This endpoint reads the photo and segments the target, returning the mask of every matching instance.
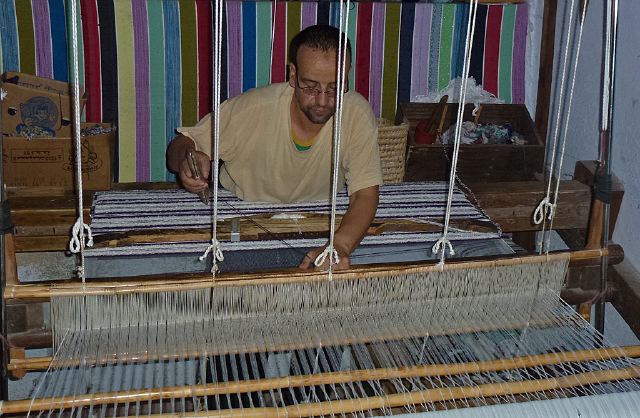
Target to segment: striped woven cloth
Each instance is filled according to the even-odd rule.
[[[79,0],[80,76],[88,94],[86,120],[92,122],[116,122],[119,128],[115,173],[117,182],[159,181],[172,178],[165,168],[165,151],[178,126],[192,125],[211,109],[212,91],[211,47],[212,25],[212,0]],[[362,2],[351,3],[347,33],[354,46],[350,86],[369,100],[376,115],[393,121],[398,103],[410,101],[412,97],[441,89],[454,77],[461,75],[469,5],[402,2]],[[288,42],[300,29],[316,23],[339,25],[339,3],[324,1],[229,1],[224,8],[222,98],[233,97],[251,88],[285,80]],[[0,71],[18,71],[64,80],[68,78],[68,56],[65,17],[65,0],[0,0]],[[528,5],[524,3],[517,5],[479,5],[470,72],[483,87],[508,103],[523,103]]]
[[[208,228],[211,224],[211,208],[202,204],[195,195],[182,190],[119,191],[100,192],[96,194],[92,208],[91,228],[95,236],[116,232],[147,231],[174,229]],[[445,214],[448,186],[446,182],[416,182],[382,185],[380,191],[380,203],[376,215],[376,219],[409,219],[418,222],[441,224]],[[330,203],[326,201],[284,204],[243,202],[222,188],[219,192],[219,203],[218,216],[222,219],[259,215],[301,214],[305,213],[330,214]],[[86,250],[88,256],[112,255],[182,253],[198,253],[204,251],[209,242],[195,242],[139,244],[116,248],[98,248]],[[225,242],[223,248],[229,250],[292,248],[307,248],[325,244],[326,238],[313,239],[301,239]],[[361,245],[372,245],[435,242],[443,233],[386,232],[379,235],[367,236]],[[453,221],[466,220],[490,223],[490,219],[479,209],[472,204],[460,190],[456,189],[453,196],[451,217]],[[453,240],[493,239],[501,236],[498,228],[489,232],[465,231],[451,228],[448,237]],[[344,214],[348,205],[348,196],[343,191],[337,198],[337,214]]]

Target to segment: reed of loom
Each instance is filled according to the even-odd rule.
[[[209,274],[188,274],[176,275],[173,279],[150,276],[142,280],[139,278],[123,278],[117,281],[104,281],[80,283],[76,281],[55,282],[48,284],[8,284],[4,295],[5,299],[46,299],[52,296],[70,296],[141,293],[172,291],[179,285],[181,290],[192,290],[231,285],[238,286],[324,281],[328,279],[325,272],[290,270],[284,271],[239,274],[231,273],[218,275],[214,281]],[[492,268],[500,266],[511,266],[569,258],[570,263],[578,264],[599,259],[609,252],[605,249],[595,249],[566,252],[557,252],[546,255],[519,256],[478,261],[463,261],[451,260],[443,266],[436,265],[434,261],[408,264],[362,265],[353,266],[349,271],[334,272],[333,280],[355,280],[359,278],[386,277],[409,274],[419,274],[431,272]]]
[[[178,288],[182,290],[193,290],[220,287],[228,287],[292,283],[322,282],[328,280],[323,273],[297,271],[285,276],[280,272],[234,275],[220,275],[214,282],[209,275],[185,275],[181,280],[160,280],[151,278],[147,280],[123,279],[117,282],[101,282],[73,283],[25,285],[11,285],[6,292],[7,298],[26,299],[71,296],[143,293],[170,292]],[[574,262],[580,262],[601,255],[601,250],[571,252],[537,256],[517,257],[480,261],[456,261],[440,266],[425,263],[396,266],[393,270],[386,266],[357,266],[347,272],[336,272],[333,278],[337,281],[379,277],[384,278],[395,275],[399,276],[473,269],[487,269],[503,266],[521,265],[528,263],[545,262],[568,258]],[[26,371],[46,369],[51,363],[51,357],[24,358],[17,349],[12,351],[13,355],[7,369],[16,377],[22,377]],[[83,359],[90,364],[106,364],[124,360],[131,361],[152,361],[160,358],[147,353],[125,356],[115,356],[102,359]],[[185,358],[202,353],[167,353],[159,359]],[[465,332],[494,330],[495,326],[487,326],[470,329],[453,329],[449,332]],[[294,344],[278,347],[282,351],[302,348]],[[344,344],[358,342],[351,339],[331,341],[332,344]],[[525,326],[521,323],[510,324],[505,322],[500,326],[514,328]],[[377,335],[375,340],[383,340],[394,336]],[[254,348],[244,347],[244,350],[258,351],[259,347]],[[530,325],[545,325],[534,321]],[[210,354],[225,354],[225,352],[207,353]],[[417,336],[407,334],[402,337],[412,337]]]

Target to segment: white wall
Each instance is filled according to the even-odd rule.
[[[632,263],[636,269],[640,268],[640,0],[619,0],[619,13],[613,130],[612,163],[613,172],[624,183],[625,193],[613,240],[623,246],[626,259]],[[575,161],[596,159],[598,155],[602,66],[602,53],[604,38],[604,16],[605,0],[590,0],[586,18],[570,120],[568,127],[566,155],[562,171],[564,178],[572,174]],[[571,0],[559,1],[558,22],[556,34],[556,70],[553,81],[559,81],[559,57],[564,51],[562,44],[567,32],[568,10]],[[557,103],[559,88],[557,82],[554,91],[554,102]],[[550,123],[555,119],[556,110],[551,110]],[[528,89],[537,87],[533,83],[528,85]]]

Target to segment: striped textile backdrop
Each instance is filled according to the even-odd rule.
[[[80,78],[88,93],[86,121],[115,122],[119,128],[115,173],[118,181],[158,181],[172,178],[165,168],[165,150],[177,126],[195,124],[211,107],[211,70],[212,0],[79,0],[81,20],[77,23],[80,35]],[[369,100],[376,114],[393,120],[397,104],[417,95],[440,89],[461,72],[469,6],[462,4],[360,2],[350,4],[348,34],[355,47],[350,85]],[[339,24],[339,4],[325,1],[228,1],[225,5],[222,98],[232,97],[250,88],[286,80],[287,43],[300,29],[316,23]],[[0,0],[0,71],[20,71],[67,81],[69,72],[65,10],[65,0]],[[520,103],[524,101],[525,42],[527,29],[527,4],[479,6],[470,72],[483,87],[508,102]]]

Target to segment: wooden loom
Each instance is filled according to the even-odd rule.
[[[192,385],[161,391],[135,391],[89,395],[85,398],[48,400],[43,402],[47,408],[57,409],[84,405],[89,406],[100,401],[108,401],[116,404],[144,401],[150,399],[171,399],[183,397],[212,396],[222,393],[240,393],[269,390],[282,387],[313,387],[317,385],[335,385],[349,382],[400,377],[451,376],[470,372],[536,368],[581,361],[605,360],[625,356],[637,357],[637,347],[622,351],[603,349],[588,350],[556,356],[534,355],[490,362],[465,362],[455,367],[449,364],[437,365],[433,367],[421,366],[384,368],[358,373],[339,371],[329,371],[320,373],[316,376],[300,378],[290,377],[271,378],[259,385],[252,380],[231,383]],[[528,386],[520,383],[512,385],[496,384],[481,385],[477,387],[444,390],[440,388],[427,389],[408,395],[404,393],[374,397],[365,401],[368,405],[363,406],[363,399],[325,399],[316,404],[273,407],[269,406],[258,407],[248,414],[244,411],[193,412],[194,416],[276,416],[282,415],[305,416],[355,412],[366,409],[379,408],[382,412],[405,405],[410,410],[418,405],[433,402],[460,401],[467,398],[493,398],[506,395],[516,396],[536,391],[561,390],[576,385],[586,385],[609,381],[632,379],[639,377],[634,365],[610,373],[588,372],[571,377],[542,379]],[[112,292],[128,294],[139,290],[131,287],[141,287],[144,292],[162,291],[175,286],[184,286],[188,288],[209,288],[213,286],[207,278],[188,277],[182,280],[154,282],[146,281],[80,286],[53,285],[49,286],[26,285],[7,286],[5,298],[34,298],[61,297],[78,291],[83,294]],[[356,275],[376,276],[376,271],[403,275],[402,271],[414,269],[422,274],[433,269],[427,266],[385,266],[371,269],[357,269]],[[526,262],[522,260],[510,261],[497,260],[490,263],[454,264],[446,269],[469,268],[483,268]],[[7,413],[20,413],[37,406],[29,402],[15,403],[6,402],[1,409]],[[255,277],[249,276],[220,278],[221,284],[232,283],[242,286],[250,285]],[[575,263],[603,255],[602,251],[573,253],[571,258]],[[46,358],[36,361],[24,360],[22,370],[34,370],[49,362]],[[302,276],[294,274],[284,281],[303,282],[324,280],[311,274]],[[141,361],[148,362],[160,356],[145,355]],[[172,357],[187,358],[187,353],[176,353]],[[269,278],[259,280],[261,284],[269,284]],[[329,341],[328,344],[346,343],[343,341]],[[364,341],[373,341],[369,335]],[[283,347],[288,350],[301,347]],[[138,362],[140,358],[127,358]],[[277,278],[275,282],[280,283],[283,279]]]

